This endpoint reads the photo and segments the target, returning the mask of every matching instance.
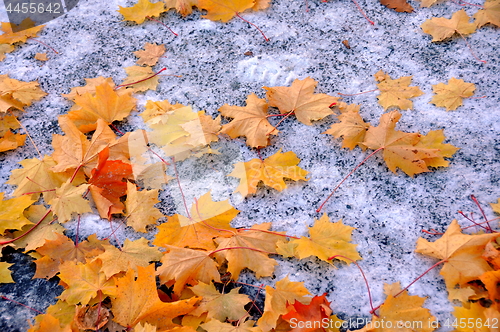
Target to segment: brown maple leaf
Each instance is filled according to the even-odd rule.
[[[293,113],[299,121],[307,125],[312,125],[311,121],[322,119],[329,115],[333,114],[330,107],[338,102],[338,98],[330,96],[326,94],[313,94],[318,82],[308,76],[303,80],[296,79],[290,87],[262,87],[267,90],[266,95],[270,106],[276,107],[284,114]]]
[[[158,60],[165,52],[165,47],[163,44],[159,45],[149,43],[145,43],[144,50],[140,50],[132,53],[140,59],[136,61],[140,65],[155,66]]]
[[[410,13],[414,11],[414,8],[405,0],[380,0],[380,3],[385,6],[389,8],[393,9],[397,12],[405,12]]]

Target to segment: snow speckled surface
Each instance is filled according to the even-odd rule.
[[[68,14],[47,24],[38,38],[59,51],[58,56],[33,40],[19,46],[0,63],[0,73],[25,81],[37,80],[49,95],[31,106],[20,117],[43,153],[52,154],[52,134],[61,133],[56,118],[68,111],[72,104],[60,95],[84,84],[84,78],[111,77],[119,84],[126,76],[124,68],[135,64],[136,58],[132,52],[142,49],[145,42],[165,44],[167,51],[155,69],[168,68],[167,74],[180,76],[162,76],[157,90],[138,95],[140,111],[147,100],[164,100],[192,105],[194,110],[203,110],[215,117],[223,104],[243,106],[248,94],[266,95],[263,86],[289,86],[294,79],[309,76],[319,81],[317,92],[335,95],[339,92],[351,94],[376,88],[373,74],[382,69],[394,78],[413,74],[413,85],[419,86],[425,94],[413,100],[415,109],[402,112],[398,130],[426,132],[443,128],[448,142],[460,148],[451,160],[450,167],[411,177],[390,172],[379,155],[372,158],[344,183],[324,209],[332,221],[342,219],[345,224],[355,227],[353,238],[363,259],[360,263],[370,283],[375,305],[384,301],[383,284],[399,281],[405,286],[436,261],[414,253],[416,241],[424,229],[444,230],[455,217],[464,226],[470,225],[456,211],[480,212],[469,198],[473,193],[485,208],[488,217],[494,217],[487,204],[499,198],[500,67],[499,29],[488,25],[466,38],[478,57],[488,61],[485,65],[476,60],[460,37],[432,44],[431,37],[423,33],[420,26],[426,19],[438,16],[450,18],[452,13],[463,8],[450,1],[428,8],[419,8],[419,2],[410,1],[417,11],[411,14],[397,13],[373,1],[360,1],[361,6],[377,25],[370,26],[350,0],[338,0],[325,3],[315,0],[304,1],[274,0],[267,11],[241,14],[262,29],[271,40],[267,43],[255,29],[237,18],[225,24],[204,20],[199,12],[184,18],[171,10],[159,18],[178,33],[178,38],[158,23],[150,21],[140,25],[123,21],[117,6],[130,6],[135,2],[122,0],[83,0]],[[322,133],[336,120],[329,117],[308,127],[290,117],[280,125],[280,134],[261,152],[264,158],[278,151],[294,151],[301,160],[300,166],[310,172],[308,182],[290,182],[282,193],[262,187],[256,195],[244,199],[233,193],[238,179],[225,177],[232,171],[232,163],[256,158],[257,154],[239,141],[222,140],[213,146],[224,154],[179,162],[179,171],[187,199],[191,200],[211,190],[214,200],[229,199],[241,213],[234,219],[233,226],[238,227],[272,221],[273,229],[293,235],[304,235],[319,215],[314,211],[339,181],[368,154],[359,150],[340,149],[340,141]],[[344,319],[368,318],[370,309],[362,277],[354,265],[337,264],[337,269],[314,258],[302,260],[276,258],[280,263],[273,278],[255,279],[252,272],[241,276],[244,282],[271,284],[287,275],[294,281],[303,281],[312,294],[327,292],[334,312]],[[61,290],[56,281],[30,280],[35,265],[16,251],[7,260],[16,262],[14,277],[18,283],[0,286],[0,293],[43,311]],[[432,97],[431,84],[448,81],[453,76],[476,84],[476,96],[486,96],[481,99],[467,99],[458,110],[448,112],[429,103]],[[425,306],[442,321],[450,316],[452,310],[438,270],[433,270],[413,286],[409,293],[428,297]],[[0,331],[25,331],[35,312],[5,301],[0,301]],[[4,182],[20,160],[37,156],[34,148],[28,143],[24,147],[0,155],[1,174],[0,189],[10,195],[14,189]],[[383,110],[374,93],[344,98],[345,102],[361,104],[361,116],[375,126]],[[109,222],[92,215],[82,218],[80,236],[96,233],[103,238],[110,233]],[[164,214],[181,213],[178,189],[174,180],[160,195]],[[117,126],[124,131],[145,127],[135,111],[132,116]],[[128,228],[117,231],[119,241],[141,237]],[[50,61],[41,62],[34,59],[36,52],[47,52]],[[65,224],[70,236],[74,235],[75,221]],[[465,7],[470,16],[478,10],[474,7]],[[345,48],[341,42],[347,38],[352,49]],[[146,235],[151,240],[155,230]]]

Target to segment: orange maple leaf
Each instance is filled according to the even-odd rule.
[[[16,129],[20,128],[20,124],[17,120],[15,116],[9,115],[2,116],[0,118],[0,152],[2,152],[14,149],[20,146],[24,145],[25,141],[26,135],[18,134],[13,132],[12,129]]]
[[[131,92],[127,93],[117,93],[107,82],[96,87],[95,96],[89,92],[82,95],[75,95],[74,100],[75,104],[81,108],[68,112],[65,116],[73,122],[77,126],[79,130],[85,133],[96,129],[98,119],[103,119],[108,125],[115,121],[119,121],[128,116],[135,107],[136,99],[130,96]]]
[[[410,176],[425,172],[429,172],[428,166],[433,166],[432,162],[440,160],[445,156],[449,156],[448,150],[441,152],[439,148],[441,143],[437,141],[438,147],[433,142],[433,137],[427,140],[421,141],[421,135],[417,133],[408,133],[394,130],[395,126],[401,115],[397,110],[381,115],[379,126],[375,127],[370,127],[366,133],[364,145],[373,150],[383,149],[383,157],[391,171],[395,173],[397,168],[399,168]],[[429,164],[425,163],[429,160]]]
[[[278,131],[269,123],[267,109],[268,109],[268,105],[265,99],[261,99],[252,93],[247,98],[245,107],[224,105],[218,110],[222,115],[233,119],[230,123],[223,125],[221,132],[228,135],[232,138],[243,136],[247,138],[246,142],[249,146],[257,148],[269,145],[269,135],[277,135]]]
[[[187,284],[196,285],[199,281],[208,284],[212,281],[219,282],[221,281],[217,262],[210,256],[210,252],[185,248],[181,248],[167,245],[166,247],[169,251],[165,253],[161,260],[162,265],[158,268],[157,273],[162,284],[174,281],[174,285],[173,290],[175,294],[179,295]]]
[[[307,125],[312,125],[311,120],[319,120],[334,113],[329,107],[338,102],[338,98],[330,96],[326,94],[314,94],[315,88],[318,82],[308,76],[303,80],[296,79],[290,87],[262,87],[267,90],[266,95],[269,101],[269,105],[278,108],[283,114],[293,113],[299,121]]]
[[[474,94],[475,86],[473,83],[468,83],[461,79],[451,78],[449,79],[448,84],[440,83],[432,86],[435,94],[430,102],[436,105],[436,106],[445,107],[447,111],[452,110],[456,110],[462,103],[463,98],[467,98],[472,96]]]
[[[140,65],[154,66],[157,62],[160,57],[165,53],[165,44],[158,45],[149,43],[145,43],[144,50],[140,50],[132,53],[140,59],[136,61]]]
[[[230,226],[230,221],[240,212],[230,205],[228,201],[213,202],[211,198],[210,191],[199,198],[191,208],[190,218],[177,214],[168,218],[168,222],[162,224],[158,227],[159,231],[153,243],[158,246],[173,245],[180,247],[200,248],[201,249],[212,250],[216,248],[213,239],[217,237],[228,237],[233,235],[236,230]]]
[[[34,100],[39,100],[48,94],[41,90],[37,81],[25,82],[9,78],[8,75],[0,75],[0,90],[1,94],[0,99],[0,112],[6,112],[12,108],[18,109],[24,111],[24,106],[30,106]]]
[[[12,44],[20,42],[24,43],[30,37],[36,37],[38,33],[45,25],[36,26],[35,28],[35,23],[28,17],[18,25],[12,23],[2,22],[1,23],[2,26],[1,29],[4,33],[0,37],[0,44]]]
[[[385,6],[389,8],[393,9],[397,12],[405,12],[410,13],[414,11],[414,8],[405,0],[380,0],[380,3]]]
[[[346,147],[352,150],[358,145],[363,149],[367,148],[361,143],[364,141],[366,132],[370,126],[370,124],[365,122],[359,114],[357,104],[347,108],[347,109],[340,114],[337,118],[342,122],[334,124],[322,134],[330,134],[337,138],[343,136],[342,148]]]
[[[167,10],[170,9],[175,8],[175,10],[183,16],[187,16],[187,15],[192,13],[192,7],[198,5],[198,0],[164,0]]]
[[[324,319],[328,320],[332,313],[330,307],[330,303],[326,298],[326,292],[322,296],[314,296],[311,300],[309,304],[302,304],[301,302],[297,301],[287,306],[288,313],[282,316],[283,319],[287,321],[296,323],[296,327],[291,329],[290,332],[309,332],[321,330],[324,325]]]
[[[158,296],[155,278],[155,266],[152,264],[146,267],[138,267],[136,271],[132,269],[128,270],[124,277],[116,279],[116,298],[112,300],[112,308],[114,315],[113,320],[128,328],[134,327],[139,323],[148,323],[154,325],[159,329],[165,330],[179,325],[172,323],[172,319],[190,312],[194,310],[199,298],[193,297],[189,299],[166,303],[161,301]]]
[[[380,91],[380,95],[378,96],[379,102],[384,108],[386,110],[390,107],[397,107],[403,110],[410,109],[413,107],[413,103],[408,98],[417,97],[423,94],[419,87],[413,86],[409,86],[413,76],[407,76],[396,79],[392,79],[381,70],[374,75],[376,80],[379,82],[377,86]]]
[[[309,173],[296,165],[301,161],[292,150],[282,154],[280,150],[273,155],[263,160],[259,159],[253,159],[247,162],[239,162],[234,164],[235,168],[228,176],[236,177],[241,179],[239,185],[235,191],[240,193],[244,197],[250,194],[255,194],[257,191],[257,186],[261,181],[266,185],[280,191],[284,190],[287,186],[284,180],[286,178],[296,181],[301,180],[308,181],[305,176]]]
[[[123,213],[124,205],[119,199],[127,193],[127,182],[123,181],[132,175],[132,166],[119,160],[108,160],[109,156],[109,147],[105,147],[99,154],[99,161],[97,167],[92,170],[90,178],[88,182],[90,184],[89,188],[101,218],[111,219],[111,214]]]
[[[259,225],[253,225],[250,230],[243,230],[239,231],[229,238],[217,238],[218,247],[215,252],[215,256],[221,265],[224,261],[228,261],[228,272],[230,272],[233,279],[237,280],[241,271],[246,268],[255,272],[257,278],[264,276],[271,276],[274,271],[274,268],[278,263],[267,255],[271,254],[277,254],[276,247],[278,242],[285,241],[285,237],[275,234],[267,233],[272,223],[264,223]]]
[[[158,209],[153,206],[159,202],[158,197],[158,189],[138,191],[137,186],[127,181],[127,196],[125,204],[126,208],[127,225],[132,227],[135,231],[147,233],[146,226],[154,223],[159,219],[163,217],[163,215]]]

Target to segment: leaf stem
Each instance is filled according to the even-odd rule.
[[[465,37],[464,37],[462,33],[461,33],[457,30],[455,30],[462,38],[465,42],[471,53],[475,59],[483,63],[487,63],[487,61],[479,59],[475,54],[472,49],[472,48]]]
[[[269,136],[273,131],[277,130],[277,127],[287,118],[292,114],[294,113],[294,110],[293,110],[289,112],[273,127],[273,129],[271,131],[266,134],[266,136]]]
[[[0,295],[0,299],[1,298],[8,301],[15,303],[31,310],[36,312],[40,314],[44,314],[43,312],[39,311],[38,310],[28,306],[24,304],[14,300],[6,297],[2,295]]]
[[[56,50],[47,44],[39,40],[32,37],[29,37],[29,39],[31,39],[47,47],[53,51],[54,53],[59,54]]]
[[[260,28],[254,24],[245,19],[237,12],[234,14],[239,18],[243,20],[245,22],[251,25],[257,29],[262,35],[267,43],[269,40]]]
[[[149,16],[146,16],[146,18],[147,18],[158,23],[159,23],[165,27],[173,34],[176,36],[178,36],[178,34],[176,33],[169,27],[160,21],[153,18]]]
[[[357,266],[365,282],[367,288],[370,305],[371,309],[372,309],[371,313],[375,311],[376,309],[373,308],[373,303],[372,299],[371,292],[368,281],[363,271],[357,262],[345,256],[341,255],[335,255],[333,256],[328,258],[328,260],[331,260],[337,257],[340,257],[348,260]],[[379,316],[375,314],[377,317]]]
[[[191,217],[184,194],[182,188],[180,181],[179,175],[177,169],[175,159],[175,157],[172,157],[172,163],[174,168],[174,172],[175,172],[178,185],[182,198],[183,202],[186,212],[188,218],[191,219]]]
[[[375,25],[375,24],[372,20],[371,21],[362,9],[361,7],[356,0],[352,0],[353,2],[356,6],[358,10],[371,25]]]
[[[479,209],[483,217],[486,222],[487,226],[489,232],[494,232],[491,227],[491,225],[490,225],[487,217],[484,211],[478,201],[474,195],[470,195],[471,199],[472,199]]]
[[[335,187],[331,193],[325,200],[318,208],[315,212],[319,213],[327,202],[333,195],[336,191],[347,179],[350,175],[351,175],[362,165],[371,157],[379,151],[383,149],[385,147],[381,147],[371,153],[360,163],[348,174],[347,174],[341,182]]]
[[[148,77],[138,81],[130,83],[119,85],[114,88],[115,91],[120,88],[132,85],[143,82],[152,78],[156,76],[165,70],[166,70],[166,68],[162,68],[161,70],[154,74]]]
[[[0,245],[3,245],[15,242],[16,241],[27,235],[34,230],[37,226],[41,224],[42,222],[52,211],[50,208],[41,218],[35,225],[26,232],[15,238],[7,241],[4,241],[0,242]]]

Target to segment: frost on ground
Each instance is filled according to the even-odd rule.
[[[161,16],[161,20],[180,35],[175,36],[157,22],[147,21],[140,25],[123,21],[117,6],[131,6],[133,1],[117,0],[105,1],[81,0],[76,8],[66,15],[48,23],[38,38],[60,52],[56,54],[33,40],[19,46],[0,63],[0,73],[22,81],[37,81],[49,95],[27,109],[20,117],[43,154],[52,154],[52,134],[62,134],[57,124],[57,116],[67,112],[72,105],[60,95],[84,84],[84,78],[112,77],[117,84],[127,77],[124,68],[135,64],[134,52],[142,49],[146,42],[166,45],[166,52],[155,69],[168,68],[156,90],[137,95],[142,109],[147,100],[165,100],[190,105],[215,117],[223,104],[243,106],[250,92],[264,98],[264,86],[289,86],[293,80],[310,76],[319,82],[317,92],[336,96],[338,92],[350,94],[376,89],[375,73],[382,69],[393,78],[412,75],[414,84],[425,93],[413,100],[413,110],[405,110],[398,126],[399,130],[424,133],[443,128],[448,142],[460,148],[451,161],[450,166],[410,178],[400,172],[396,175],[389,171],[380,156],[373,157],[343,184],[324,209],[332,221],[342,219],[345,224],[355,227],[353,238],[363,259],[360,263],[370,283],[375,305],[384,301],[383,284],[400,281],[405,286],[436,262],[414,252],[417,238],[423,235],[422,230],[444,231],[454,218],[464,227],[470,224],[456,212],[479,212],[469,197],[472,193],[484,206],[488,217],[494,218],[487,204],[500,197],[499,182],[500,82],[498,28],[488,25],[466,38],[476,55],[488,63],[477,62],[461,37],[431,44],[432,37],[422,32],[420,26],[428,17],[449,16],[463,7],[448,1],[410,14],[394,12],[375,1],[359,3],[376,25],[372,26],[363,18],[351,1],[273,1],[269,10],[241,14],[265,32],[270,41],[266,42],[253,27],[236,18],[225,24],[204,20],[199,12],[185,18],[171,11]],[[225,152],[223,156],[189,160],[178,165],[181,182],[188,202],[210,190],[214,201],[228,199],[241,212],[232,223],[235,228],[272,221],[274,230],[302,236],[319,216],[315,210],[340,180],[368,154],[358,149],[340,149],[341,141],[322,134],[334,122],[328,117],[308,127],[290,118],[280,123],[280,132],[261,153],[264,159],[280,150],[295,152],[301,160],[299,166],[311,173],[307,182],[289,182],[286,190],[279,192],[265,188],[245,199],[233,193],[237,180],[225,176],[232,171],[232,164],[258,157],[255,150],[249,150],[243,142],[223,140],[214,146]],[[363,279],[355,265],[342,265],[336,269],[314,258],[303,260],[281,259],[274,278],[255,279],[252,273],[242,274],[242,282],[271,284],[287,275],[294,281],[303,281],[311,293],[320,295],[327,291],[334,312],[344,319],[368,318],[370,309]],[[61,290],[55,280],[31,279],[35,267],[27,257],[13,251],[8,258],[15,262],[14,277],[16,284],[1,286],[1,294],[42,311],[53,302]],[[451,306],[438,270],[433,270],[410,288],[410,294],[429,297],[424,305],[441,321],[450,318]],[[475,99],[464,99],[464,105],[450,112],[431,104],[432,85],[448,81],[452,76],[476,84]],[[24,331],[35,312],[3,300],[0,304],[1,331]],[[36,156],[36,150],[28,143],[23,148],[0,154],[1,172],[0,190],[10,195],[14,189],[5,182],[19,161]],[[374,92],[344,98],[345,102],[361,104],[360,113],[366,122],[376,125],[383,111]],[[111,228],[108,221],[90,215],[82,217],[79,236],[83,237],[96,233],[101,237],[108,236]],[[181,213],[178,186],[172,181],[161,195],[161,210],[166,214]],[[125,131],[145,127],[136,112],[120,125]],[[116,231],[118,241],[141,237],[129,228]],[[43,62],[34,59],[35,53],[46,52],[50,60]],[[76,221],[66,223],[69,237],[75,235]],[[478,10],[473,7],[464,7],[469,16]],[[350,50],[341,43],[344,39],[349,41]],[[154,238],[154,229],[145,237]]]

